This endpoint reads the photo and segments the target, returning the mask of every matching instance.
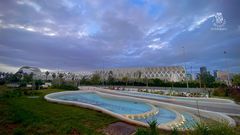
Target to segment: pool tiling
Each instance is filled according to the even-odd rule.
[[[175,111],[165,108],[142,102],[137,102],[133,100],[130,100],[115,98],[104,96],[98,94],[93,92],[87,92],[79,93],[81,92],[77,93],[71,93],[55,96],[53,98],[67,101],[71,101],[83,103],[92,105],[100,107],[110,111],[114,113],[120,114],[130,119],[145,123],[147,123],[151,121],[156,120],[158,124],[163,124],[168,123],[174,121],[177,117],[177,115]],[[194,122],[194,121],[193,117],[189,114],[187,113],[183,113],[185,114],[180,114],[183,120],[179,123],[172,123],[169,128],[177,127],[181,128],[190,127],[191,123],[189,122]]]

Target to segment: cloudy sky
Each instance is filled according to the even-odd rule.
[[[38,67],[49,70],[80,71],[91,71],[96,69],[120,67],[135,67],[156,66],[185,65],[189,71],[197,72],[200,66],[207,66],[208,69],[212,70],[216,69],[223,70],[229,69],[233,72],[240,72],[240,0],[150,0],[46,0],[0,0],[0,71],[14,71],[21,66],[25,65]]]

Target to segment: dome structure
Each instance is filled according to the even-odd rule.
[[[29,74],[33,73],[34,74],[40,74],[41,72],[41,70],[40,69],[36,67],[24,66],[20,68],[17,72],[18,73]]]

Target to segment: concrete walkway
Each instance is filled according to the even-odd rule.
[[[128,95],[121,93],[120,93],[115,90],[102,89],[100,88],[89,87],[88,89],[91,89],[103,92],[103,93],[107,93],[124,96],[128,96],[138,98],[144,98],[150,100],[158,101],[163,102],[174,104],[184,106],[195,108],[197,108],[205,110],[217,112],[224,113],[231,116],[240,116],[240,105],[238,105],[234,103],[223,103],[205,102],[198,102],[198,104],[197,106],[197,102],[181,101],[176,100],[162,99],[158,99],[150,97],[135,95]],[[85,88],[83,87],[79,87],[83,89]]]

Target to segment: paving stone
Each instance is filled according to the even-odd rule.
[[[107,135],[131,135],[136,131],[136,127],[133,126],[129,124],[122,122],[118,122],[110,124],[107,128],[104,129],[104,133]]]

